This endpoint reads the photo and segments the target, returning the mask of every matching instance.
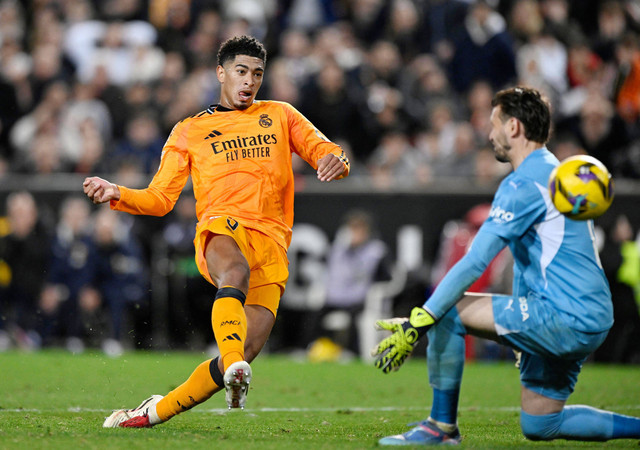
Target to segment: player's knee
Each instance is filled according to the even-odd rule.
[[[557,436],[560,425],[562,421],[562,412],[558,413],[542,415],[532,415],[521,411],[520,421],[522,433],[527,439],[535,441],[546,440],[552,440]]]
[[[218,286],[233,286],[246,292],[248,290],[250,274],[250,269],[246,259],[238,259],[227,264],[225,268],[218,273],[209,273]]]
[[[237,283],[244,282],[248,282],[250,275],[250,269],[247,261],[243,258],[235,261],[228,266],[226,273],[227,276],[233,278]]]

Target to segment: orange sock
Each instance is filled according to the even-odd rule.
[[[212,310],[212,326],[223,364],[225,370],[233,363],[244,360],[244,347],[247,333],[246,316],[244,309],[245,296],[243,292],[230,286],[226,286],[219,289],[214,302]]]
[[[161,400],[156,404],[156,413],[163,422],[176,415],[189,409],[205,401],[222,388],[223,383],[217,384],[214,380],[210,367],[212,363],[216,365],[217,371],[217,358],[214,360],[207,360],[199,365],[185,382],[170,392]]]

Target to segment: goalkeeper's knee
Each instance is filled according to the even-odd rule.
[[[525,437],[528,439],[536,441],[543,440],[551,440],[558,436],[559,429],[563,419],[563,411],[557,413],[542,415],[530,415],[521,410],[520,422],[522,431]]]

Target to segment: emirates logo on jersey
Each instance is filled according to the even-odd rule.
[[[264,128],[268,128],[272,126],[272,119],[269,118],[267,114],[261,114],[260,117],[259,122],[258,122],[260,126]]]

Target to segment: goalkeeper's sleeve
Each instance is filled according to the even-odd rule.
[[[444,316],[449,309],[454,306],[464,293],[482,274],[486,268],[494,258],[508,243],[502,238],[481,228],[472,242],[471,247],[465,256],[456,263],[447,273],[428,300],[424,303],[424,307],[436,320]]]

